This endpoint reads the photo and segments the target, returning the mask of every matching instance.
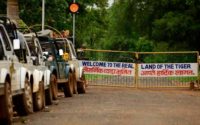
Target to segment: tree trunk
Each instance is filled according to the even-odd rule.
[[[19,11],[18,0],[7,0],[7,17],[9,17],[11,19],[15,20],[19,20],[20,19],[19,16]]]

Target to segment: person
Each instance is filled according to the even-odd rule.
[[[69,30],[63,30],[62,33],[62,37],[65,38],[69,37]]]
[[[54,56],[50,53],[49,54],[47,60],[48,61],[52,62],[54,60]]]

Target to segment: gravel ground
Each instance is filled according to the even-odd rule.
[[[14,125],[200,125],[200,90],[195,90],[197,91],[182,89],[164,89],[160,90],[156,89],[140,89],[124,88],[102,87],[93,87],[89,86],[87,89],[87,94],[80,95],[76,95],[71,98],[65,98],[61,96],[58,101],[58,105],[56,102],[54,105],[49,106],[47,110],[43,111],[37,112],[26,117],[15,118],[13,124]]]

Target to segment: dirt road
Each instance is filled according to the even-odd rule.
[[[89,87],[87,90],[87,94],[80,95],[70,98],[59,98],[59,104],[55,105],[49,106],[49,111],[44,111],[35,113],[26,117],[18,118],[14,119],[13,125],[200,125],[200,91],[182,90],[174,90],[170,89],[166,90],[151,90],[145,89],[117,88],[95,87]]]

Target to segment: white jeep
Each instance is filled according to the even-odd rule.
[[[63,51],[63,57],[67,56],[68,57],[64,60],[70,64],[71,68],[73,71],[75,79],[75,83],[76,83],[74,87],[74,93],[78,92],[78,93],[82,94],[80,93],[86,93],[86,81],[84,72],[83,67],[84,66],[81,66],[77,57],[77,56],[74,46],[72,42],[66,38],[56,38],[55,41],[58,42],[63,42],[64,44],[63,49],[62,47]]]
[[[23,34],[17,31],[16,25],[6,17],[0,17],[0,53],[1,51],[0,60],[0,117],[0,124],[10,124],[12,120],[13,112],[13,106],[19,115],[26,115],[31,113],[35,110],[41,110],[45,105],[45,99],[44,95],[45,85],[50,85],[50,70],[43,64],[42,59],[42,54],[41,47],[36,49],[38,50],[37,54],[37,60],[31,55],[29,46]],[[34,42],[35,46],[39,47],[39,45],[35,44]],[[50,96],[50,91],[49,94]]]

